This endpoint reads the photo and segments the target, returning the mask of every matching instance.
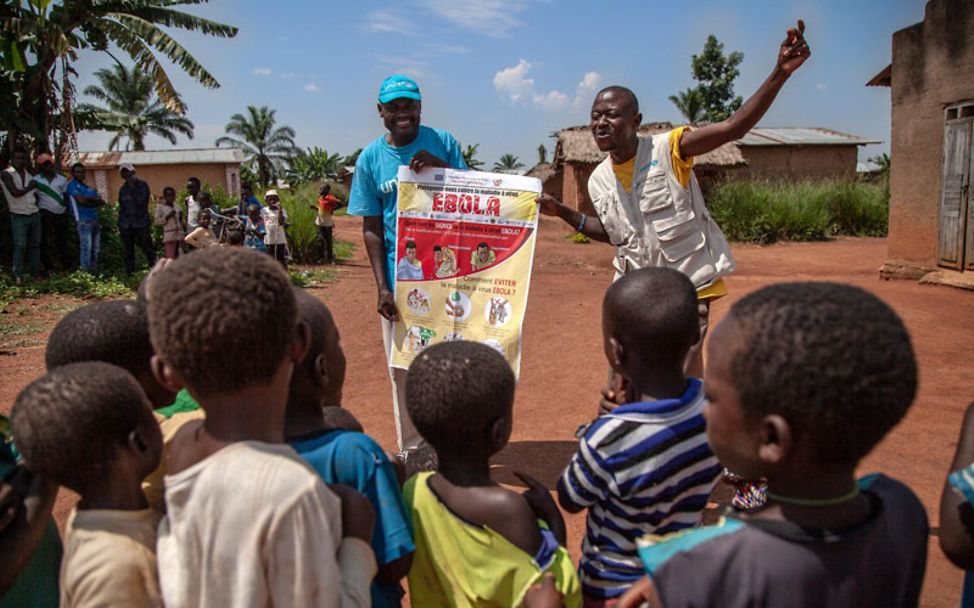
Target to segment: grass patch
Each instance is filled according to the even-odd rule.
[[[569,241],[576,244],[587,244],[591,242],[591,239],[584,234],[580,232],[574,232],[563,237]]]
[[[28,335],[40,332],[44,329],[44,324],[39,321],[30,321],[18,323],[14,323],[9,321],[0,322],[0,337],[7,338],[5,337]]]
[[[42,280],[27,280],[21,285],[15,285],[5,277],[0,277],[0,308],[5,308],[17,299],[34,297],[44,294],[56,294],[82,298],[104,299],[109,298],[129,298],[133,296],[145,273],[139,272],[127,276],[95,275],[80,271],[63,275],[58,275]]]
[[[324,284],[332,282],[336,279],[337,273],[333,270],[325,268],[293,268],[288,271],[293,284],[299,287],[304,288],[315,287]]]
[[[711,214],[729,240],[768,244],[781,240],[804,241],[824,240],[834,236],[885,236],[888,228],[888,185],[884,183],[867,183],[849,179],[793,182],[772,182],[752,180],[732,180],[719,184],[710,192],[707,202]]]

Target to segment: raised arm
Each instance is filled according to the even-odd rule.
[[[680,155],[685,158],[703,155],[729,142],[738,140],[751,130],[766,113],[781,88],[793,72],[798,69],[810,55],[810,50],[803,36],[805,27],[803,20],[798,20],[797,27],[789,29],[785,40],[781,44],[776,65],[769,76],[754,94],[731,116],[723,121],[684,132],[680,144]]]

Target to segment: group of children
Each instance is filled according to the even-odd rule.
[[[222,211],[212,200],[208,192],[201,189],[198,178],[190,178],[187,183],[188,194],[184,202],[186,208],[185,221],[182,210],[176,202],[176,190],[170,186],[163,189],[163,199],[156,204],[153,223],[161,227],[166,258],[175,259],[183,249],[201,250],[216,246],[242,247],[268,253],[286,267],[290,257],[286,233],[289,217],[276,190],[267,190],[263,206],[247,186],[242,189],[240,205]],[[318,205],[311,207],[317,212],[316,217],[321,260],[334,264],[333,213],[343,204],[330,193],[330,188],[326,183],[321,189]],[[211,228],[216,220],[223,224],[219,235]]]
[[[710,338],[704,381],[684,375],[686,356],[699,337],[696,293],[688,278],[673,270],[651,268],[631,272],[613,284],[604,297],[602,326],[607,363],[627,381],[624,402],[585,427],[556,487],[559,504],[570,513],[588,509],[582,560],[576,569],[566,550],[565,522],[547,487],[519,472],[527,490],[520,494],[492,480],[489,462],[511,438],[515,378],[504,358],[486,345],[461,341],[432,345],[419,355],[407,375],[406,400],[411,420],[437,454],[437,469],[406,476],[341,406],[346,366],[338,328],[323,302],[290,286],[287,275],[267,255],[223,247],[197,259],[181,258],[150,274],[136,301],[93,303],[62,318],[47,343],[47,373],[20,393],[11,412],[11,431],[22,460],[4,470],[0,543],[1,584],[17,586],[29,575],[37,598],[59,595],[64,606],[124,605],[211,606],[399,606],[406,578],[412,606],[916,606],[924,574],[928,529],[923,507],[907,486],[881,475],[855,479],[856,464],[903,418],[915,396],[918,372],[908,333],[893,310],[859,288],[829,283],[795,283],[766,287],[738,301]],[[728,507],[712,526],[699,525],[709,497],[723,470],[767,485],[761,501],[748,510]],[[59,575],[50,513],[57,483],[81,495],[67,522]],[[247,370],[240,374],[240,353],[246,352]]]

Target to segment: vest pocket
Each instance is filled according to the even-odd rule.
[[[705,244],[705,236],[695,220],[696,216],[692,210],[688,209],[673,213],[667,217],[663,217],[650,221],[658,239],[663,256],[669,262],[676,262],[703,248]]]
[[[644,214],[650,214],[658,212],[672,206],[673,202],[666,179],[666,174],[662,172],[657,172],[647,176],[641,190],[641,194],[639,200],[640,211]]]

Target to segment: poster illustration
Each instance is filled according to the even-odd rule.
[[[517,376],[520,367],[521,331],[527,300],[537,232],[538,208],[536,201],[542,186],[537,178],[451,169],[437,169],[414,173],[407,167],[400,167],[398,177],[398,218],[395,297],[401,320],[396,325],[391,360],[394,367],[407,368],[419,352],[434,343],[455,340],[475,340],[493,347],[506,358]]]

